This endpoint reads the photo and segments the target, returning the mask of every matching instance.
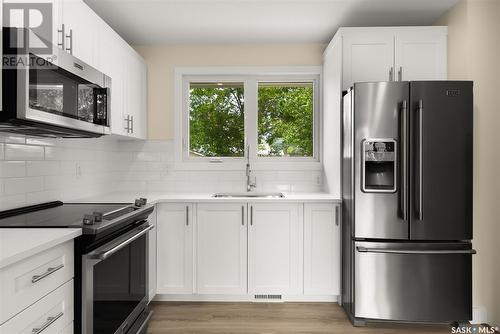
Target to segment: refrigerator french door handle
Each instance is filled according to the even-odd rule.
[[[419,128],[419,142],[418,147],[419,145],[418,156],[418,169],[419,169],[418,173],[419,177],[418,194],[418,219],[423,220],[424,218],[423,213],[424,209],[423,200],[423,176],[424,178],[423,171],[423,113],[423,101],[421,98],[418,102],[418,106]]]
[[[472,254],[477,254],[476,250],[472,249],[466,250],[422,250],[400,249],[394,249],[376,248],[356,247],[358,252],[367,253],[376,253],[399,254]]]
[[[402,205],[403,220],[408,221],[408,191],[407,187],[408,183],[408,165],[407,167],[408,159],[408,113],[407,100],[402,101],[402,108],[401,112],[402,118],[402,132],[401,130],[402,138],[401,146],[402,148],[402,163],[401,165],[403,181],[401,183],[401,190],[403,202]]]

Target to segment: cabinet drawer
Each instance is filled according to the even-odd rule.
[[[43,334],[66,334],[74,332],[72,324],[74,315],[73,294],[73,280],[70,281],[49,294],[14,317],[0,326],[0,334],[34,334],[43,332]]]
[[[73,241],[69,241],[33,256],[6,267],[0,270],[0,305],[0,325],[47,294],[71,279],[74,275],[74,260]]]

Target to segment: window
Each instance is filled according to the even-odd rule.
[[[320,139],[319,87],[321,68],[312,67],[297,71],[285,71],[272,69],[267,73],[260,68],[253,73],[252,68],[238,69],[226,68],[176,69],[176,97],[179,101],[176,105],[178,125],[176,132],[178,162],[195,162],[205,166],[214,163],[225,163],[217,166],[239,165],[248,157],[257,165],[284,163],[290,163],[295,169],[296,163],[309,162],[319,165]]]
[[[190,157],[244,157],[244,94],[243,83],[190,83],[189,94],[189,153]]]
[[[268,82],[259,82],[258,87],[258,156],[282,156],[313,157],[313,152],[314,138],[313,134],[314,128],[314,88],[312,82],[282,82],[278,83]]]

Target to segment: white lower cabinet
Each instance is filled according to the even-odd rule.
[[[49,334],[66,334],[73,333],[74,306],[73,299],[73,280],[69,281],[35,303],[0,326],[0,334],[10,334],[17,333],[29,334],[42,332]]]
[[[307,203],[304,206],[304,294],[309,295],[340,295],[340,269],[341,265],[340,260],[340,206],[337,204],[321,203],[323,204]]]
[[[157,294],[163,294],[167,300],[224,300],[251,300],[256,295],[282,295],[285,300],[330,300],[340,294],[340,205],[332,203],[226,202],[221,201],[214,203],[197,203],[193,204],[179,203],[157,204],[156,240],[157,244]]]
[[[60,286],[74,277],[74,264],[73,241],[68,241],[64,243],[17,262],[0,270],[0,324],[2,323]]]
[[[151,301],[154,297],[156,293],[157,271],[156,261],[157,257],[157,223],[157,206],[155,206],[154,210],[148,218],[149,224],[156,227],[149,231],[148,236],[148,256],[149,264],[148,262],[149,275],[148,279],[149,285],[149,293],[148,300]]]
[[[298,211],[303,207],[299,204],[277,203],[262,203],[257,204],[249,204],[250,216],[250,222],[248,235],[249,281],[249,294],[302,294],[302,279],[301,261],[302,257],[302,220]]]
[[[196,243],[197,263],[196,261],[197,290],[198,294],[226,294],[239,295],[247,293],[247,222],[246,214],[247,207],[246,203],[228,203],[224,204],[198,204],[196,214],[197,234]]]
[[[157,204],[157,293],[162,294],[193,294],[193,219],[193,205],[181,203]]]

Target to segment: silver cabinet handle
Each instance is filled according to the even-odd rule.
[[[389,71],[389,81],[394,81],[394,69],[391,65],[391,67]]]
[[[55,267],[49,267],[46,272],[40,275],[34,275],[32,278],[32,283],[35,283],[50,275],[63,268],[65,264],[61,264]]]
[[[408,180],[408,147],[408,113],[407,100],[402,101],[402,108],[401,112],[402,118],[402,127],[401,132],[402,138],[401,142],[402,150],[402,162],[401,166],[402,172],[402,177],[401,188],[400,193],[402,193],[402,210],[403,220],[408,221],[408,206],[407,208],[408,200],[408,194],[407,190]]]
[[[338,226],[339,224],[339,207],[337,204],[335,207],[335,225]]]
[[[71,28],[70,31],[69,35],[66,35],[66,38],[69,39],[69,47],[66,48],[66,51],[70,53],[71,55],[73,51],[73,33]]]
[[[130,116],[130,121],[131,123],[130,130],[133,135],[134,132],[134,117],[132,116]]]
[[[402,78],[403,70],[402,66],[399,67],[398,76],[398,80],[401,81],[402,81]]]
[[[64,314],[65,313],[61,312],[55,316],[48,317],[46,321],[41,327],[31,329],[33,334],[38,334],[42,332],[46,329],[58,319],[64,315]]]
[[[186,206],[186,226],[189,226],[189,206]]]
[[[125,120],[123,121],[126,121],[126,125],[125,130],[128,132],[126,133],[130,133],[131,128],[130,127],[130,115],[127,114],[127,117],[123,119]]]
[[[423,220],[424,218],[423,213],[424,209],[423,198],[423,179],[424,175],[423,168],[423,150],[424,150],[423,146],[424,142],[423,135],[423,100],[419,100],[418,103],[419,125],[419,152],[418,150],[419,170],[418,174],[419,176],[419,183],[418,190],[419,194],[417,199],[418,201],[418,219]]]
[[[244,226],[244,206],[241,207],[241,212],[242,226]]]
[[[250,206],[250,225],[253,226],[253,206]]]
[[[155,227],[153,226],[155,225],[148,225],[147,227],[143,228],[137,233],[133,235],[129,238],[117,245],[108,250],[101,252],[93,254],[89,254],[89,257],[95,259],[103,260],[107,258],[118,251],[134,241],[140,237],[146,234]]]
[[[57,30],[58,33],[61,33],[61,42],[58,42],[57,46],[64,50],[65,50],[65,31],[65,24],[62,24],[60,29]]]
[[[369,253],[373,253],[408,254],[477,254],[476,250],[472,249],[468,250],[422,250],[400,249],[388,249],[376,248],[356,247],[358,252]]]

